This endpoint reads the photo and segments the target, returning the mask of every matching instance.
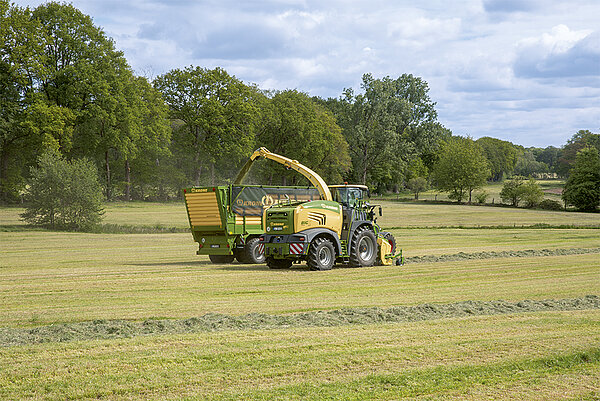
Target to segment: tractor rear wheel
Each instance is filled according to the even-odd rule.
[[[264,247],[260,247],[260,240],[257,236],[247,241],[244,248],[241,252],[241,257],[244,263],[257,264],[261,264],[265,263]]]
[[[311,244],[308,253],[307,264],[311,270],[330,270],[333,266],[335,261],[336,255],[333,245],[330,240],[323,238],[316,238]]]
[[[288,259],[276,259],[271,257],[267,257],[269,258],[266,258],[266,262],[269,268],[272,269],[283,269],[290,268],[292,265],[292,261]]]
[[[364,267],[373,266],[377,257],[377,242],[375,234],[373,231],[365,227],[358,229],[351,242],[350,253],[350,267]]]
[[[234,259],[234,255],[209,255],[209,258],[212,263],[217,264],[225,264],[232,263]]]

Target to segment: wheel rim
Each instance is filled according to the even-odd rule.
[[[374,249],[373,242],[371,238],[365,236],[365,237],[361,238],[361,239],[358,245],[358,252],[361,259],[365,261],[371,260],[374,254]]]
[[[266,258],[265,257],[264,253],[261,253],[260,250],[260,245],[259,247],[258,245],[254,247],[253,252],[254,259],[257,261],[262,261]]]
[[[331,262],[332,258],[332,254],[330,249],[327,247],[323,247],[319,250],[318,255],[318,260],[320,265],[323,266],[328,266]]]

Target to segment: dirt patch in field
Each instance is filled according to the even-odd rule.
[[[510,257],[536,257],[549,256],[574,255],[596,253],[600,253],[600,248],[563,248],[561,249],[548,249],[532,250],[510,251],[495,251],[468,253],[461,252],[454,254],[416,256],[404,258],[405,263],[420,263],[443,262],[464,260],[471,259],[512,258]]]
[[[600,309],[600,297],[592,294],[581,298],[538,300],[524,300],[519,302],[495,301],[469,301],[447,304],[425,304],[414,306],[400,306],[389,308],[350,308],[326,311],[319,311],[285,315],[275,315],[255,313],[239,316],[210,313],[203,316],[180,320],[148,320],[144,321],[104,320],[67,324],[59,324],[28,329],[0,328],[0,346],[12,346],[53,342],[63,342],[83,340],[126,338],[143,335],[168,334],[176,334],[228,330],[267,329],[294,327],[316,327],[360,324],[410,322],[445,318],[550,311],[581,310]]]

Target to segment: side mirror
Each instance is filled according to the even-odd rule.
[[[382,208],[383,207],[379,206],[379,216],[382,216]]]

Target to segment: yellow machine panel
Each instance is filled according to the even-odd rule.
[[[331,210],[311,208],[306,209],[299,205],[295,210],[294,215],[294,226],[298,232],[304,230],[311,228],[323,227],[328,228],[335,232],[340,236],[341,234],[343,217],[341,212]]]
[[[250,225],[261,225],[262,223],[262,217],[260,216],[246,216],[245,219],[245,224]],[[236,215],[236,225],[240,225],[244,224],[244,217],[239,215]]]
[[[392,265],[393,259],[386,259],[385,256],[392,253],[391,252],[392,246],[390,245],[388,241],[380,237],[376,239],[379,246],[379,257],[381,261],[382,265]]]
[[[186,193],[185,198],[188,212],[192,226],[216,226],[221,227],[222,223],[215,192],[205,192],[203,193]]]

